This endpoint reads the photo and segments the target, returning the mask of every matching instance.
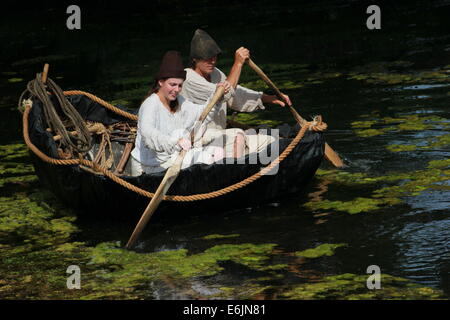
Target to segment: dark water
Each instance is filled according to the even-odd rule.
[[[64,90],[77,89],[89,91],[106,100],[137,108],[165,50],[178,49],[187,58],[190,38],[196,27],[207,28],[224,50],[218,66],[229,71],[234,50],[242,45],[250,48],[254,60],[290,97],[299,112],[306,118],[321,114],[328,125],[327,141],[344,159],[348,167],[338,171],[325,162],[305,193],[281,202],[240,211],[185,217],[155,216],[138,244],[137,254],[114,259],[114,243],[126,241],[136,221],[117,221],[84,218],[69,222],[79,230],[60,240],[42,244],[37,240],[30,241],[50,256],[62,243],[85,242],[74,257],[63,250],[64,261],[59,267],[36,262],[28,252],[22,264],[38,270],[31,274],[53,279],[55,272],[64,285],[65,262],[86,265],[88,289],[78,296],[61,288],[55,279],[50,289],[38,289],[29,278],[13,281],[14,250],[22,250],[31,234],[10,226],[13,213],[5,209],[9,202],[24,195],[45,193],[32,177],[29,181],[9,180],[2,184],[2,254],[5,258],[0,295],[9,298],[135,298],[167,299],[228,297],[257,299],[352,298],[367,299],[448,298],[450,294],[450,164],[431,161],[447,160],[450,153],[450,38],[448,18],[450,7],[449,1],[401,3],[388,2],[382,5],[382,30],[368,30],[365,25],[367,6],[360,3],[327,1],[314,5],[295,2],[280,6],[265,2],[204,7],[201,2],[191,6],[170,0],[166,5],[138,6],[122,11],[105,3],[82,9],[82,30],[70,31],[65,28],[65,6],[49,6],[47,10],[33,8],[21,13],[26,19],[19,24],[17,10],[12,7],[10,15],[2,18],[0,38],[2,45],[0,141],[4,150],[21,141],[21,117],[15,106],[22,90],[46,62],[50,62],[50,75]],[[289,112],[270,106],[253,120],[239,114],[236,119],[258,124],[265,120],[294,123]],[[366,288],[367,268],[376,264],[383,274],[380,294]],[[150,264],[154,252],[186,252],[191,257]],[[241,82],[259,90],[258,77],[248,68],[242,72]],[[55,217],[59,217],[64,207],[46,199]],[[2,160],[2,180],[15,176],[8,171],[7,160]],[[315,258],[304,256],[300,252],[318,247]],[[327,255],[319,245],[339,245]],[[177,270],[157,277],[152,270]],[[223,249],[221,258],[211,253]],[[99,276],[109,280],[98,283]],[[25,155],[20,163],[28,163]]]

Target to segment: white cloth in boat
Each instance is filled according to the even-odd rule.
[[[233,147],[237,134],[243,134],[245,139],[246,149],[246,153],[257,152],[261,151],[269,144],[274,141],[274,137],[263,135],[250,135],[245,133],[243,129],[234,128],[226,129],[227,115],[227,107],[242,112],[251,112],[265,108],[261,100],[262,92],[255,91],[238,85],[235,90],[230,90],[232,96],[223,100],[219,108],[218,112],[214,113],[212,120],[206,126],[206,131],[202,139],[202,145],[215,145],[224,147],[226,156],[231,157],[233,153]],[[204,104],[215,90],[217,83],[225,81],[227,76],[216,67],[211,74],[211,83],[191,68],[186,68],[186,80],[184,81],[181,93],[185,98],[198,104]]]
[[[139,114],[135,146],[131,153],[132,159],[132,175],[139,175],[143,172],[150,173],[164,171],[173,164],[181,149],[177,142],[183,137],[189,139],[190,133],[200,116],[212,96],[212,94],[205,104],[196,104],[186,99],[180,95],[177,97],[179,105],[177,111],[172,113],[163,105],[158,95],[154,93],[147,98],[142,104],[139,110]],[[200,128],[196,129],[196,135],[194,141],[198,142],[187,152],[182,164],[182,169],[196,163],[203,163],[210,164],[214,162],[213,157],[217,147],[213,146],[209,146],[204,148],[198,147],[198,143],[206,129],[206,125],[218,111],[222,101],[220,100],[209,113],[207,117]]]

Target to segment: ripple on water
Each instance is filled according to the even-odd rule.
[[[447,218],[442,220],[424,221],[408,223],[397,233],[393,236],[394,240],[399,246],[398,262],[397,267],[404,276],[427,285],[434,286],[438,286],[446,275],[445,269],[446,263],[450,258],[450,219]]]
[[[402,90],[428,90],[437,88],[448,87],[450,86],[450,83],[445,83],[447,84],[426,84],[407,86],[403,86],[391,89],[391,90],[395,91]]]

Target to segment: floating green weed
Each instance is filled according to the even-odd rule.
[[[26,145],[22,143],[14,143],[16,144],[2,145],[0,147],[0,159],[3,161],[1,162],[15,160],[18,158],[27,157],[29,153]]]
[[[258,79],[258,80],[247,82],[240,84],[244,87],[257,91],[263,91],[268,89],[267,84],[262,80]],[[277,82],[277,86],[280,90],[295,89],[301,88],[305,85],[299,82],[294,82],[289,80],[287,81],[281,81]]]
[[[304,86],[309,85],[320,84],[327,80],[337,78],[342,76],[342,73],[338,72],[333,72],[319,71],[311,73],[306,69],[307,65],[264,65],[263,67],[266,73],[270,74],[272,80],[280,90],[287,90],[303,88]],[[241,83],[242,86],[259,91],[263,91],[269,88],[262,79],[254,79],[254,80]]]
[[[368,174],[359,172],[350,172],[343,170],[325,170],[319,168],[316,172],[316,176],[322,178],[320,179],[331,181],[337,183],[349,185],[372,184],[376,182],[380,181],[384,179],[383,177],[370,177]]]
[[[418,149],[418,146],[414,145],[390,145],[386,147],[389,151],[394,152],[398,152],[413,151]]]
[[[450,167],[450,159],[444,159],[442,160],[434,160],[429,162],[428,164],[428,168],[437,169],[444,169]]]
[[[16,184],[16,188],[9,188],[10,197],[0,197],[0,230],[2,263],[0,270],[6,285],[0,286],[0,296],[10,298],[60,298],[66,296],[76,296],[76,294],[67,292],[66,284],[65,271],[70,264],[81,264],[85,258],[86,250],[81,242],[70,242],[72,235],[78,231],[74,224],[75,216],[58,202],[53,195],[46,191],[39,191],[32,189],[32,183],[38,180],[29,159],[27,147],[21,143],[13,144],[0,146],[0,188],[12,183]]]
[[[404,115],[395,118],[389,117],[375,119],[362,121],[355,121],[350,124],[354,130],[355,134],[361,137],[370,137],[382,135],[388,132],[417,131],[423,131],[431,129],[441,129],[449,126],[449,121],[448,119],[436,116],[420,116],[416,114],[412,115]],[[394,152],[413,151],[419,149],[427,149],[445,146],[450,144],[450,134],[444,134],[440,136],[431,138],[425,138],[418,141],[419,144],[427,143],[425,145],[421,146],[414,144],[393,144],[386,147],[389,151]]]
[[[288,290],[281,294],[282,298],[301,300],[318,299],[332,299],[355,300],[378,299],[440,299],[444,297],[442,292],[431,288],[418,286],[409,282],[405,279],[385,274],[381,274],[381,289],[375,290],[369,290],[367,287],[367,275],[358,275],[347,273],[344,274],[326,277],[317,282],[300,284]]]
[[[411,151],[418,150],[426,150],[439,148],[444,147],[450,145],[450,134],[444,134],[439,136],[430,138],[417,139],[417,144],[409,144],[393,145],[389,145],[386,147],[388,151],[395,152]]]
[[[241,235],[237,234],[222,235],[218,234],[213,234],[206,236],[202,237],[202,239],[209,240],[216,239],[220,239],[231,238],[238,237]]]
[[[412,196],[416,196],[427,190],[432,188],[437,183],[447,181],[450,179],[450,175],[448,171],[442,170],[438,167],[446,162],[441,161],[439,162],[431,162],[429,165],[429,169],[415,171],[410,173],[408,180],[401,184],[393,186],[381,188],[373,192],[373,197],[377,198],[396,197]]]
[[[251,126],[266,125],[270,127],[274,127],[282,124],[282,121],[264,119],[263,113],[259,112],[255,112],[253,113],[238,113],[235,118],[235,122],[236,121],[243,124]]]
[[[37,181],[36,175],[34,175],[34,171],[33,166],[29,163],[28,152],[28,148],[23,144],[12,144],[8,145],[4,145],[0,146],[0,188],[8,184],[18,184],[29,183]]]
[[[429,147],[432,148],[434,148],[446,146],[450,145],[450,134],[444,134],[436,138],[430,139],[429,143]]]
[[[367,275],[346,274],[327,276],[317,280],[305,283],[293,285],[287,288],[283,286],[272,286],[246,281],[239,288],[229,287],[220,287],[221,293],[216,295],[218,298],[247,299],[275,299],[280,300],[284,299],[293,300],[317,300],[321,299],[334,300],[415,300],[444,299],[444,295],[442,291],[412,283],[406,279],[385,274],[380,274],[381,288],[376,290],[371,290],[367,288]]]
[[[366,121],[355,121],[351,123],[352,128],[370,128],[379,121],[375,120],[368,120]]]
[[[34,175],[25,175],[2,178],[0,180],[0,187],[4,187],[5,185],[14,184],[20,185],[23,184],[28,184],[33,183],[38,181],[38,180],[37,176],[33,174]]]
[[[5,197],[0,198],[0,234],[6,243],[14,243],[16,246],[16,250],[26,250],[29,248],[38,248],[61,244],[65,243],[76,229],[72,223],[75,218],[69,215],[57,218],[54,217],[54,212],[47,202],[52,196],[46,192],[41,193],[32,193],[28,195],[18,194],[7,198]],[[65,211],[61,206],[59,214]]]
[[[21,78],[12,78],[8,79],[9,84],[10,83],[14,83],[21,82],[25,79]]]
[[[395,130],[392,128],[381,128],[379,129],[371,129],[359,130],[355,130],[355,132],[358,136],[367,138],[368,137],[372,137],[382,135],[386,133],[387,132]]]
[[[283,75],[289,75],[296,74],[300,72],[307,72],[307,68],[309,67],[309,64],[289,64],[275,63],[271,63],[269,64],[265,64],[260,66],[263,70],[272,74],[277,74],[278,76]]]
[[[329,244],[325,243],[327,244],[322,244],[318,246],[315,248],[307,249],[303,251],[302,251],[295,252],[296,257],[297,256],[308,258],[316,258],[324,256],[330,256],[334,255],[336,249],[340,247],[346,246],[347,245],[343,243],[337,244]]]
[[[386,186],[373,190],[370,198],[364,197],[360,197],[347,201],[335,201],[324,199],[311,201],[302,205],[309,210],[333,210],[347,212],[352,214],[377,210],[387,206],[396,205],[402,203],[402,198],[420,195],[423,191],[440,188],[437,184],[450,180],[450,170],[446,170],[450,165],[450,160],[446,159],[444,160],[434,160],[429,162],[426,169],[409,172],[399,173],[394,173],[390,175],[375,177],[371,177],[364,173],[351,173],[343,171],[333,170],[318,170],[316,175],[320,180],[350,186],[369,184],[375,185],[381,183],[385,184],[395,182],[397,185]]]
[[[263,285],[249,281],[245,281],[238,287],[220,287],[218,288],[221,292],[211,297],[212,298],[241,300],[250,299],[262,299],[266,298],[267,292],[273,290],[274,286],[267,285]]]
[[[348,73],[347,79],[350,79],[362,81],[373,84],[387,85],[404,84],[439,83],[446,82],[450,82],[447,68],[443,67],[434,71],[426,71],[396,72],[391,69],[404,68],[411,64],[408,62],[395,62],[391,63],[387,62],[380,62],[378,63],[373,63],[363,66],[355,68],[352,72]]]
[[[302,205],[309,210],[334,210],[353,214],[378,210],[388,206],[399,205],[402,201],[401,197],[417,195],[420,192],[432,187],[433,183],[444,181],[447,179],[445,172],[438,170],[429,170],[401,173],[393,173],[389,175],[373,177],[365,173],[353,173],[341,170],[325,170],[319,169],[316,174],[317,178],[328,185],[331,183],[348,187],[352,187],[362,185],[373,185],[375,190],[371,192],[371,197],[359,197],[347,201],[323,199],[323,195],[319,200],[315,199]],[[395,183],[395,186],[389,186],[375,189],[377,185]],[[440,161],[434,166],[443,165]]]
[[[349,201],[332,201],[328,200],[316,201],[308,202],[303,205],[310,210],[329,210],[331,209],[339,211],[347,212],[351,214],[354,214],[363,212],[367,212],[379,209],[383,206],[387,205],[391,205],[400,203],[402,201],[395,199],[376,199],[370,198],[358,197],[354,199]]]
[[[215,275],[224,269],[219,262],[231,261],[257,271],[271,271],[285,268],[285,265],[269,265],[265,264],[274,250],[275,244],[229,244],[217,245],[197,254],[189,254],[186,249],[173,250],[142,254],[122,249],[113,243],[102,243],[92,250],[90,265],[95,265],[101,267],[95,274],[95,280],[85,285],[95,292],[83,298],[96,298],[103,296],[115,295],[120,291],[124,297],[130,296],[122,289],[137,287],[142,284],[154,281],[164,281],[168,279],[181,283],[195,277]]]
[[[87,251],[82,242],[70,242],[72,235],[78,231],[74,224],[75,216],[61,205],[49,192],[24,189],[8,198],[4,197],[0,198],[0,237],[2,241],[0,252],[2,259],[0,270],[5,285],[0,286],[0,296],[7,298],[46,299],[68,297],[75,297],[81,293],[67,290],[65,271],[69,265],[82,265],[87,259]]]

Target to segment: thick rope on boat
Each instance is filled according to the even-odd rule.
[[[125,111],[105,101],[90,93],[78,90],[72,90],[62,92],[66,95],[84,95],[88,97],[95,102],[96,102],[108,109],[128,119],[137,121],[138,120],[138,116]]]
[[[167,201],[174,201],[185,202],[211,199],[234,191],[246,186],[262,177],[287,157],[296,146],[300,142],[307,130],[322,131],[326,129],[327,125],[322,120],[319,115],[313,122],[307,122],[299,131],[296,136],[279,156],[267,166],[258,172],[240,182],[234,184],[219,190],[207,193],[184,196],[176,195],[165,195],[163,199]],[[28,117],[31,110],[32,104],[31,100],[24,101],[25,109],[23,115],[23,134],[25,142],[30,149],[43,161],[56,165],[82,165],[93,169],[98,172],[102,173],[113,181],[130,190],[148,198],[152,198],[154,194],[136,186],[122,179],[110,171],[91,161],[82,158],[65,160],[52,158],[48,156],[38,149],[31,141],[29,136]]]
[[[21,94],[19,101],[19,105],[26,93],[31,97],[36,97],[43,103],[43,111],[47,124],[55,133],[61,137],[62,143],[72,152],[83,153],[89,151],[92,147],[92,140],[84,120],[70,102],[68,101],[60,87],[51,79],[47,77],[45,85],[42,79],[42,74],[38,73],[35,80],[30,81],[27,85],[27,89]],[[55,96],[58,102],[65,119],[62,120],[55,108],[54,104],[51,100],[47,90]],[[76,135],[71,135],[65,127],[73,127],[78,134]]]

